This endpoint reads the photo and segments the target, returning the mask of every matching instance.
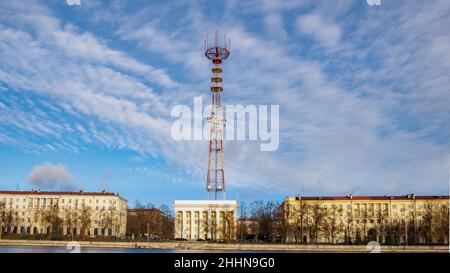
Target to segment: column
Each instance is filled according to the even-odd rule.
[[[203,215],[204,209],[199,209],[199,217],[198,222],[199,234],[199,238],[205,239],[206,240],[203,235],[204,235],[204,230]]]
[[[193,210],[190,211],[191,219],[190,218],[191,222],[191,231],[190,229],[191,235],[191,239],[195,239],[195,232],[196,234],[195,225],[195,211]]]
[[[218,209],[216,209],[216,231],[215,229],[216,234],[216,238],[218,239],[222,239],[221,234],[220,217],[220,210]]]
[[[207,212],[208,216],[207,226],[208,228],[208,232],[207,236],[211,239],[212,239],[212,229],[211,231],[212,225],[212,211],[210,208]]]
[[[186,215],[185,210],[182,210],[181,213],[182,213],[181,222],[181,238],[185,238],[186,237],[185,234],[185,226],[184,224],[186,219]]]

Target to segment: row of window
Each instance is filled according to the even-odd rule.
[[[33,205],[34,204],[39,205],[54,204],[52,203],[58,204],[59,200],[60,200],[62,204],[67,203],[78,203],[79,200],[81,201],[81,204],[85,204],[87,200],[89,204],[93,204],[93,199],[74,199],[70,198],[67,199],[61,198],[16,198],[3,198],[2,203],[6,204],[21,203],[21,199],[23,203],[27,203]],[[101,200],[97,199],[95,201],[96,204],[102,203],[105,204],[116,204],[116,200],[110,200],[112,199],[107,200],[105,199]]]
[[[42,208],[44,209],[53,207],[53,205],[41,205],[43,206],[37,205],[33,205],[35,206],[29,205],[28,208],[31,209],[37,209]],[[105,206],[95,206],[95,210],[105,210],[111,208],[112,212],[113,211],[117,210],[115,206],[110,207],[103,205]],[[65,206],[63,205],[59,208],[63,209],[67,209],[71,210],[74,209],[76,210],[80,208],[76,203],[74,206],[70,205]],[[19,205],[16,205],[15,208],[18,209],[23,208],[21,209],[26,209],[27,207],[23,205],[21,208]],[[9,208],[12,209],[13,207],[14,206],[10,205]]]
[[[320,206],[321,208],[326,209],[330,208],[331,209],[339,211],[341,217],[345,207],[349,211],[353,210],[358,217],[360,213],[362,214],[375,216],[375,214],[383,213],[384,215],[388,215],[388,209],[389,207],[387,203],[370,204],[366,204],[354,203],[353,205],[349,204],[345,204],[337,205],[333,204],[329,205],[325,204]],[[412,210],[414,207],[413,203],[408,205],[402,204],[392,204],[391,208],[396,216],[397,214],[396,210],[399,209],[402,216],[404,216],[406,208]],[[420,210],[426,207],[424,204],[417,204],[416,208]],[[291,206],[289,204],[286,209],[290,210]],[[297,209],[301,209],[298,206]],[[411,216],[413,214],[410,212]],[[349,215],[349,213],[346,214]]]

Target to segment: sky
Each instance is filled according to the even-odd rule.
[[[223,64],[224,91],[221,97],[225,105],[279,105],[279,148],[274,151],[261,151],[259,140],[230,140],[224,142],[226,198],[242,201],[263,200],[282,201],[286,195],[337,195],[445,194],[449,194],[450,108],[450,0],[417,1],[382,0],[380,5],[368,5],[365,0],[319,1],[299,0],[197,1],[81,0],[79,5],[69,5],[66,0],[0,1],[0,189],[9,190],[21,189],[107,191],[120,193],[132,205],[137,200],[143,203],[171,204],[174,199],[206,199],[205,185],[208,149],[208,141],[178,141],[171,138],[170,129],[176,119],[170,115],[174,105],[193,105],[194,97],[202,96],[205,102],[209,101],[210,63],[204,56],[204,38],[218,30],[231,39],[231,55]]]

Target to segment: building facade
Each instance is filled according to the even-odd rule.
[[[429,244],[433,243],[448,244],[449,224],[449,196],[417,196],[413,193],[403,196],[357,196],[301,197],[286,197],[283,204],[284,214],[284,222],[287,242],[312,243],[360,243],[370,241],[377,241],[383,244]]]
[[[125,236],[126,230],[127,206],[127,200],[114,193],[106,192],[86,192],[82,191],[76,192],[51,192],[45,191],[33,190],[31,191],[0,191],[0,231],[9,234],[39,234],[51,236],[51,234],[83,236],[114,236],[121,237]]]
[[[174,233],[175,239],[200,240],[235,240],[236,238],[237,207],[238,207],[237,201],[233,200],[175,200],[173,206],[175,214],[174,229]]]

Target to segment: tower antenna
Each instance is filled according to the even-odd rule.
[[[223,199],[225,199],[224,157],[223,156],[223,131],[226,121],[223,115],[221,96],[221,92],[224,90],[222,84],[223,80],[221,76],[222,70],[221,65],[223,60],[227,59],[229,57],[230,53],[227,47],[227,42],[225,38],[223,47],[219,46],[218,35],[218,31],[216,31],[214,39],[215,39],[213,47],[209,47],[208,35],[207,38],[207,47],[205,51],[205,56],[212,61],[213,65],[212,71],[213,75],[211,79],[211,115],[206,119],[211,126],[210,131],[209,151],[208,162],[208,168],[206,182],[206,191],[214,193],[214,198],[217,200],[219,192],[223,194]]]

